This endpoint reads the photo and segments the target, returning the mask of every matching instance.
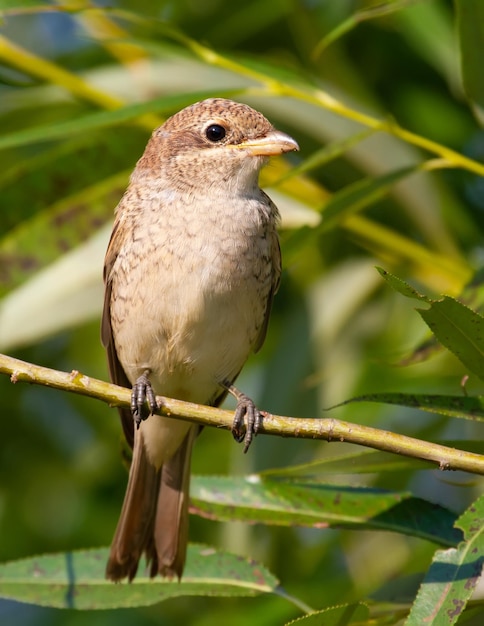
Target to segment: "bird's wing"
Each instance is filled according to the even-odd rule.
[[[122,241],[120,234],[119,221],[117,220],[114,226],[109,243],[105,258],[104,271],[105,295],[101,326],[101,340],[107,352],[110,377],[112,382],[117,385],[129,388],[132,386],[125,372],[118,359],[114,342],[111,323],[111,312],[110,312],[112,292],[112,284],[111,275],[112,269],[118,255]],[[134,426],[133,417],[129,408],[118,408],[120,414],[123,430],[127,441],[132,448],[134,441]]]
[[[272,270],[272,277],[271,288],[268,295],[265,312],[265,317],[254,347],[254,352],[257,352],[263,345],[267,332],[272,306],[273,299],[279,287],[280,283],[282,266],[281,251],[278,235],[275,227],[270,234],[271,240],[272,256],[271,260]],[[267,201],[273,206],[273,210],[277,213],[277,210],[270,199],[267,196]]]

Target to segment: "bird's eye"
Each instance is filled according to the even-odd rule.
[[[208,140],[212,142],[217,142],[223,140],[226,135],[226,129],[221,125],[217,124],[209,125],[205,131],[205,134]]]

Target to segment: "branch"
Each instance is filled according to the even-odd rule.
[[[424,441],[387,431],[334,419],[299,418],[274,415],[264,412],[260,433],[288,437],[347,442],[405,456],[433,462],[442,470],[461,470],[484,475],[484,456]],[[32,364],[0,354],[0,372],[10,375],[12,383],[25,382],[42,385],[102,400],[112,406],[130,406],[131,390],[86,376],[75,370],[69,373],[59,371]],[[212,427],[231,429],[233,420],[233,412],[158,396],[159,408],[157,415],[184,420]]]

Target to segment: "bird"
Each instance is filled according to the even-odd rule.
[[[157,415],[157,395],[218,407],[229,392],[237,399],[232,432],[237,441],[244,441],[246,452],[261,423],[261,413],[250,398],[235,387],[234,382],[250,354],[259,350],[265,339],[273,297],[278,288],[281,274],[281,256],[277,229],[279,214],[273,202],[258,185],[259,172],[269,157],[300,149],[293,138],[275,128],[263,115],[247,105],[223,98],[210,98],[194,103],[171,116],[163,125],[154,130],[131,175],[129,184],[116,209],[113,229],[105,256],[104,271],[105,294],[101,330],[112,382],[132,389],[131,408],[119,408],[124,435],[133,452],[125,496],[106,566],[106,579],[133,581],[144,553],[150,577],[182,578],[188,541],[188,507],[191,451],[201,427],[188,422]]]

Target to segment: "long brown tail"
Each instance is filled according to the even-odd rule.
[[[182,444],[173,457],[158,471],[148,460],[140,431],[135,436],[132,461],[126,493],[119,520],[112,543],[105,576],[115,582],[127,577],[131,581],[136,574],[141,556],[145,553],[152,577],[159,573],[164,576],[176,576],[180,579],[184,567],[188,537],[188,509],[191,451],[198,429],[194,427],[189,431]]]
[[[189,498],[190,466],[193,443],[198,432],[198,427],[192,427],[174,456],[163,465],[155,520],[154,533],[155,548],[158,560],[158,572],[163,576],[181,578],[185,562],[188,539],[188,524],[189,516],[188,512]]]

